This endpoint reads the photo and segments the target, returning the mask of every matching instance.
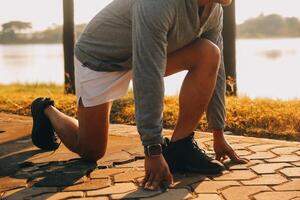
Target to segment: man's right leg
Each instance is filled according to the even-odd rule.
[[[168,76],[184,70],[189,70],[182,84],[179,97],[179,114],[176,126],[172,137],[172,141],[176,141],[187,137],[190,133],[194,131],[198,123],[208,104],[213,92],[215,86],[219,63],[220,63],[220,51],[218,47],[207,39],[198,39],[181,49],[176,51],[170,55],[168,55],[168,61],[165,76]]]
[[[92,161],[96,161],[104,156],[106,150],[107,144],[109,124],[109,118],[112,102],[105,103],[97,106],[91,107],[84,107],[80,98],[78,109],[78,120],[69,116],[68,116],[61,112],[53,106],[47,107],[44,112],[46,116],[50,119],[52,126],[64,145],[69,149],[84,158]]]
[[[199,39],[169,55],[167,65],[165,77],[184,70],[189,70],[183,82],[179,97],[179,114],[176,126],[173,133],[171,142],[167,142],[167,147],[164,151],[164,155],[172,171],[189,172],[216,174],[220,173],[225,167],[220,163],[207,156],[203,150],[195,142],[193,133],[211,97],[215,85],[220,59],[220,51],[217,46],[208,40],[204,39]]]

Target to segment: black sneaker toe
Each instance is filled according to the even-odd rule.
[[[224,165],[220,162],[209,157],[204,150],[200,148],[194,138],[194,132],[191,135],[183,139],[179,140],[175,142],[169,142],[166,138],[165,140],[167,145],[165,149],[163,149],[163,154],[167,162],[172,173],[178,172],[179,173],[186,173],[186,172],[206,174],[214,174],[216,175],[221,173],[225,169]]]
[[[216,160],[212,160],[208,161],[206,160],[202,160],[197,164],[195,163],[191,164],[191,163],[185,166],[186,168],[186,170],[185,171],[193,173],[197,173],[206,174],[214,175],[221,174],[225,169],[224,165],[220,162]]]

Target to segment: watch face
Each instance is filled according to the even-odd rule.
[[[158,155],[162,153],[162,148],[161,144],[154,144],[156,145],[151,145],[147,146],[148,154],[150,156],[154,155]]]

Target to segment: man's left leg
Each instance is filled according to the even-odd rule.
[[[204,39],[198,39],[185,47],[169,55],[167,65],[165,77],[183,70],[189,70],[183,82],[179,97],[179,115],[170,146],[177,146],[172,151],[178,155],[174,155],[174,159],[178,160],[179,154],[182,153],[182,157],[191,157],[196,156],[196,159],[192,159],[189,168],[191,171],[208,173],[219,173],[223,168],[220,163],[215,162],[205,155],[201,149],[197,150],[198,146],[194,143],[194,139],[192,133],[195,129],[208,104],[213,92],[215,85],[218,69],[220,62],[220,51],[217,46],[208,40]],[[190,144],[192,148],[197,147],[192,152],[185,152]],[[184,167],[174,166],[170,166],[170,169],[179,167],[182,171]],[[188,165],[189,160],[185,160],[186,164]],[[185,155],[186,153],[190,153],[192,155]],[[172,165],[172,160],[168,163]],[[184,149],[178,149],[182,147]]]

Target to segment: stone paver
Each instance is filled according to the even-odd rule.
[[[63,191],[86,191],[99,189],[108,187],[112,184],[111,183],[109,179],[92,179],[80,184],[76,184],[68,186],[63,188]]]
[[[238,164],[231,162],[232,161],[226,162],[224,163],[229,170],[246,170],[250,168],[252,166],[254,166],[265,162],[261,160],[249,160],[249,162],[245,164]]]
[[[125,171],[125,172],[117,174],[118,175],[114,175],[114,182],[127,182],[136,181],[138,178],[143,177],[144,177],[145,173],[146,172],[142,169],[135,168],[131,168],[131,169]]]
[[[283,147],[279,148],[275,148],[271,150],[272,152],[279,155],[292,154],[294,152],[298,151],[299,149],[299,147]]]
[[[225,164],[227,169],[222,175],[215,176],[200,174],[174,174],[174,185],[166,192],[160,190],[154,191],[145,190],[138,186],[138,182],[144,178],[144,158],[143,151],[138,134],[135,126],[117,125],[111,125],[107,152],[104,158],[95,163],[88,162],[81,159],[75,154],[71,152],[63,145],[54,152],[44,152],[34,147],[30,139],[32,118],[0,113],[0,199],[80,199],[84,200],[97,199],[101,200],[116,199],[173,199],[236,200],[280,200],[300,200],[300,143],[284,141],[228,135],[226,137],[238,155],[251,160],[248,164],[238,165],[226,160]],[[196,133],[196,141],[213,157],[214,152],[212,148],[213,142],[211,133]],[[162,134],[169,136],[172,131],[164,130]]]
[[[222,200],[222,198],[217,194],[198,194],[196,199],[195,197],[194,200]]]
[[[256,177],[257,177],[257,175],[249,170],[234,170],[236,171],[231,171],[220,176],[215,177],[214,180],[247,180],[252,179]]]
[[[244,156],[248,159],[253,160],[257,160],[264,159],[262,160],[266,159],[275,158],[276,156],[274,153],[270,152],[257,152],[255,153],[250,155]]]
[[[256,200],[268,200],[266,199],[275,200],[295,200],[293,199],[300,196],[300,192],[296,191],[292,191],[294,192],[265,192],[255,195],[254,198]]]
[[[39,155],[39,154],[35,156],[30,158],[31,159],[25,160],[28,162],[32,162],[33,164],[37,164],[49,162],[63,162],[67,161],[71,159],[75,159],[80,157],[76,154],[71,152],[59,152],[55,154],[49,152],[45,152],[43,153]],[[64,147],[60,149],[65,149],[65,147]],[[64,146],[63,144],[62,146]]]
[[[255,145],[248,148],[249,149],[254,152],[264,152],[272,149],[273,148],[278,147],[281,145],[271,144],[258,144],[260,145]]]
[[[97,197],[90,197],[76,198],[71,198],[71,200],[109,200],[109,197],[104,196],[101,196]]]
[[[296,179],[292,180],[289,182],[276,186],[272,187],[277,191],[300,191],[300,179]]]
[[[68,174],[62,172],[60,173],[56,173],[50,174],[45,177],[38,178],[33,180],[34,184],[32,184],[36,187],[62,187],[71,185],[76,184],[81,184],[85,181],[84,180],[81,174],[74,173]]]
[[[145,190],[141,188],[137,188],[137,189],[124,193],[119,193],[110,195],[111,199],[131,199],[146,198],[150,198],[162,194],[162,192],[160,191],[151,191]]]
[[[6,192],[2,192],[0,193],[0,197],[1,199],[5,199],[9,198],[11,199],[13,198],[10,198],[19,192],[23,191],[24,189],[24,187],[16,189],[15,189],[4,191]]]
[[[109,168],[107,169],[99,169],[92,171],[89,175],[89,177],[93,179],[102,178],[107,178],[112,176],[118,174],[122,173],[131,168],[125,169],[127,168]]]
[[[87,192],[88,197],[89,196],[101,196],[105,195],[118,194],[127,193],[131,191],[135,191],[137,188],[137,186],[135,184],[131,183],[116,183],[116,184],[110,187],[98,190],[90,191]]]
[[[296,166],[299,166],[300,168],[300,161],[296,162],[291,163]]]
[[[286,176],[290,178],[300,178],[300,167],[295,167],[291,168],[286,168],[279,171],[284,174]]]
[[[236,153],[240,156],[245,156],[253,154],[251,153],[253,152],[244,149],[242,150],[235,150]]]
[[[274,158],[265,160],[268,162],[272,163],[276,163],[274,162],[279,163],[293,162],[300,161],[300,156],[294,155],[281,155],[281,156]]]
[[[259,192],[268,191],[272,190],[269,187],[265,186],[243,186],[237,187],[239,186],[235,186],[224,190],[222,193],[224,195],[225,199],[236,200],[247,200],[251,199],[248,197]]]
[[[276,170],[280,169],[284,167],[288,167],[292,165],[291,164],[285,163],[269,163],[267,164],[259,164],[255,166],[252,166],[251,169],[258,174],[263,174],[276,173]]]
[[[138,160],[136,161],[120,165],[117,165],[117,167],[121,168],[124,167],[122,168],[138,167],[143,168],[144,166],[144,160]]]
[[[282,176],[278,174],[266,174],[268,175],[263,175],[252,180],[246,181],[241,181],[243,185],[277,185],[288,181],[287,179]]]
[[[231,146],[236,150],[246,150],[248,146],[249,147],[255,145],[255,143],[245,143],[247,142],[243,143],[237,142],[239,143],[232,143]]]
[[[121,151],[117,152],[110,154],[106,156],[102,159],[97,162],[99,164],[104,164],[102,163],[115,165],[129,163],[133,161],[134,161],[134,157],[128,153],[124,151]]]
[[[202,181],[204,182],[197,183],[192,185],[193,188],[196,193],[218,193],[218,191],[220,191],[225,188],[233,186],[239,186],[240,184],[236,181]]]
[[[46,193],[32,198],[32,200],[46,200],[44,199],[50,200],[67,199],[75,198],[79,198],[84,197],[84,193],[79,191],[75,191],[77,192],[66,192],[50,193]]]
[[[169,191],[162,194],[158,196],[155,196],[151,198],[147,198],[145,199],[152,200],[168,200],[173,199],[171,200],[176,200],[191,199],[193,197],[191,193],[186,189],[170,189]]]
[[[3,198],[7,200],[12,200],[30,198],[34,196],[38,196],[43,194],[46,193],[54,193],[59,192],[57,187],[45,187],[41,188],[33,187],[30,188],[24,188],[17,190],[9,191],[5,193],[4,194]]]
[[[132,156],[134,157],[143,158],[145,157],[144,152],[144,150],[142,146],[135,146],[137,147],[133,147],[128,149],[121,149],[124,151],[128,153]]]
[[[194,183],[202,183],[203,181],[207,181],[211,180],[204,175],[194,174],[176,174],[173,176],[174,182],[173,187],[176,188],[188,188]]]
[[[22,187],[25,187],[26,185],[26,181],[27,183],[26,179],[18,179],[7,177],[1,177],[0,180],[0,193],[5,191],[14,189]]]
[[[31,130],[32,124],[32,119],[29,117],[22,116],[18,115],[13,115],[4,113],[0,113],[1,114],[0,119],[1,117],[0,124],[0,128],[1,132],[0,137],[0,144],[9,142],[14,141],[23,141],[27,139],[23,137],[28,136],[28,131]],[[6,149],[5,147],[5,149],[1,149],[0,156],[5,155],[10,152],[10,148]],[[20,143],[15,142],[14,146],[20,147],[26,147],[27,145],[17,145],[22,143]]]

